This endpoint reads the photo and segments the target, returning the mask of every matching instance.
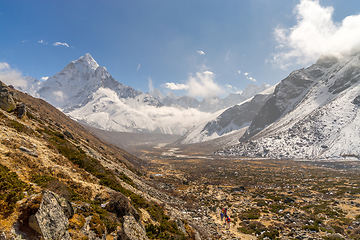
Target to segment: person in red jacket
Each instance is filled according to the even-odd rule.
[[[228,228],[226,229],[230,229],[230,222],[231,220],[229,216],[226,216],[226,220],[225,220],[228,225]]]

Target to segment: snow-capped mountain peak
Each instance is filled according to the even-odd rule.
[[[77,60],[72,61],[68,66],[73,66],[80,72],[85,73],[90,72],[94,72],[99,66],[98,64],[89,53],[86,53],[85,55],[81,57]]]

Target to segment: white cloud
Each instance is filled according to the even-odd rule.
[[[189,89],[189,86],[184,84],[169,82],[170,83],[166,83],[166,88],[173,90],[185,90]]]
[[[66,43],[58,42],[56,42],[52,45],[57,46],[64,46],[68,47],[70,46]]]
[[[241,71],[239,69],[238,74],[241,74]]]
[[[205,55],[205,52],[203,51],[196,51],[201,55]]]
[[[154,89],[153,82],[152,84],[152,80],[149,76],[148,80],[149,90],[149,92],[152,92]]]
[[[140,65],[139,63],[136,71],[138,71],[140,69]]]
[[[332,16],[334,11],[334,7],[322,7],[318,0],[301,0],[294,10],[297,18],[297,24],[289,29],[278,27],[275,30],[275,36],[278,43],[277,50],[280,50],[280,52],[275,53],[271,61],[277,66],[281,68],[285,68],[295,63],[302,64],[307,64],[316,61],[321,55],[330,54],[340,57],[351,54],[360,50],[360,15],[352,15],[345,18],[339,23],[333,21]]]
[[[47,44],[47,42],[45,42],[41,39],[42,40],[38,41],[38,43],[45,44]],[[55,45],[55,44],[54,43],[54,45]]]
[[[23,79],[22,74],[21,72],[16,69],[12,69],[8,63],[4,62],[0,62],[0,81],[1,81],[7,85],[12,85],[16,88],[23,87],[21,88],[26,88],[27,86],[27,82]]]
[[[10,65],[8,63],[4,62],[0,62],[0,70],[5,70],[10,69]]]
[[[247,77],[248,80],[255,82],[257,82],[256,79],[255,79],[251,77]]]
[[[53,91],[53,95],[55,98],[55,99],[58,103],[60,102],[64,102],[64,101],[67,96],[61,91]]]
[[[211,94],[219,95],[224,93],[225,91],[222,86],[221,86],[215,82],[215,75],[213,72],[209,71],[200,71],[202,72],[198,72],[195,74],[191,74],[185,84],[175,83],[166,83],[166,88],[173,90],[186,90],[188,94],[189,95],[195,97],[204,97]]]
[[[47,76],[45,77],[41,77],[41,79],[42,81],[46,81],[49,77]]]
[[[253,82],[257,82],[256,79],[250,76],[250,73],[246,72],[245,71],[244,75],[246,78],[247,79]],[[239,75],[241,72],[242,71],[238,71]]]

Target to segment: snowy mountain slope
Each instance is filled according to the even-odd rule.
[[[243,128],[249,126],[251,122],[257,113],[261,108],[272,93],[274,92],[275,86],[268,89],[241,103],[228,108],[217,112],[212,115],[207,119],[200,123],[195,126],[190,130],[175,143],[177,144],[190,144],[212,140],[233,132]]]
[[[30,95],[35,97],[39,97],[37,93],[37,91],[41,88],[42,84],[43,83],[39,80],[35,78],[27,76],[28,77],[24,77],[24,80],[27,82],[26,87],[22,86],[17,86],[16,88],[21,91],[30,94]]]
[[[192,124],[207,116],[207,113],[203,113],[195,109],[192,110],[169,107],[159,107],[148,105],[135,104],[137,103],[136,99],[119,99],[115,91],[107,88],[99,88],[93,95],[90,101],[80,108],[77,108],[67,113],[73,118],[77,120],[81,120],[92,126],[109,131],[132,132],[153,132],[180,135],[187,131]]]
[[[359,104],[360,94],[360,54],[339,60],[332,57],[321,57],[317,63],[305,69],[296,71],[278,85],[273,95],[263,107],[247,131],[241,139],[242,143],[218,152],[218,154],[235,155],[254,157],[287,158],[335,158],[347,156],[360,156],[360,120],[360,108]]]
[[[122,84],[115,80],[107,71],[105,67],[99,66],[89,53],[76,60],[71,62],[61,71],[40,84],[31,79],[28,79],[29,86],[36,82],[37,91],[29,92],[32,88],[26,89],[27,92],[44,99],[67,114],[74,119],[104,130],[114,131],[137,132],[155,132],[178,135],[182,135],[196,123],[211,114],[194,109],[186,109],[179,106],[173,107],[164,106],[159,100],[147,93],[145,94],[130,87]],[[163,97],[158,91],[158,97]]]

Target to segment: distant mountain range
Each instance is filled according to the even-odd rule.
[[[98,128],[111,131],[165,133],[175,135],[184,135],[174,144],[182,145],[206,142],[219,148],[225,148],[215,153],[221,155],[253,157],[317,159],[322,158],[360,158],[360,54],[339,59],[332,56],[323,56],[314,64],[307,68],[294,71],[286,78],[273,87],[249,85],[241,94],[233,94],[224,99],[214,96],[205,97],[201,102],[194,98],[186,96],[177,96],[171,93],[164,96],[157,88],[150,93],[142,93],[113,79],[104,67],[99,66],[89,53],[77,60],[70,63],[61,71],[44,82],[31,78],[26,78],[28,85],[26,89],[20,89],[30,94],[43,98],[73,118]],[[237,142],[236,146],[228,146]]]
[[[86,54],[78,59],[69,63],[64,69],[53,76],[42,82],[34,78],[26,77],[27,87],[19,89],[33,96],[40,97],[61,110],[72,118],[100,129],[111,131],[128,132],[139,132],[144,133],[149,132],[181,135],[188,131],[193,125],[208,117],[214,112],[238,103],[269,87],[265,84],[260,87],[252,84],[247,87],[244,92],[237,94],[231,94],[228,98],[222,99],[217,96],[210,96],[206,97],[200,102],[194,98],[186,96],[177,96],[171,93],[165,96],[157,89],[150,93],[143,93],[121,83],[115,80],[108,72],[105,67],[100,67],[90,54]]]
[[[204,112],[209,112],[213,113],[219,110],[221,110],[242,102],[267,89],[271,86],[267,84],[263,84],[259,87],[254,84],[249,84],[244,91],[237,93],[230,94],[230,95],[223,99],[215,95],[209,95],[205,97],[202,101],[198,101],[196,98],[189,96],[177,96],[170,92],[165,96],[157,89],[149,93],[157,99],[166,106],[180,106],[184,108],[194,108]]]

